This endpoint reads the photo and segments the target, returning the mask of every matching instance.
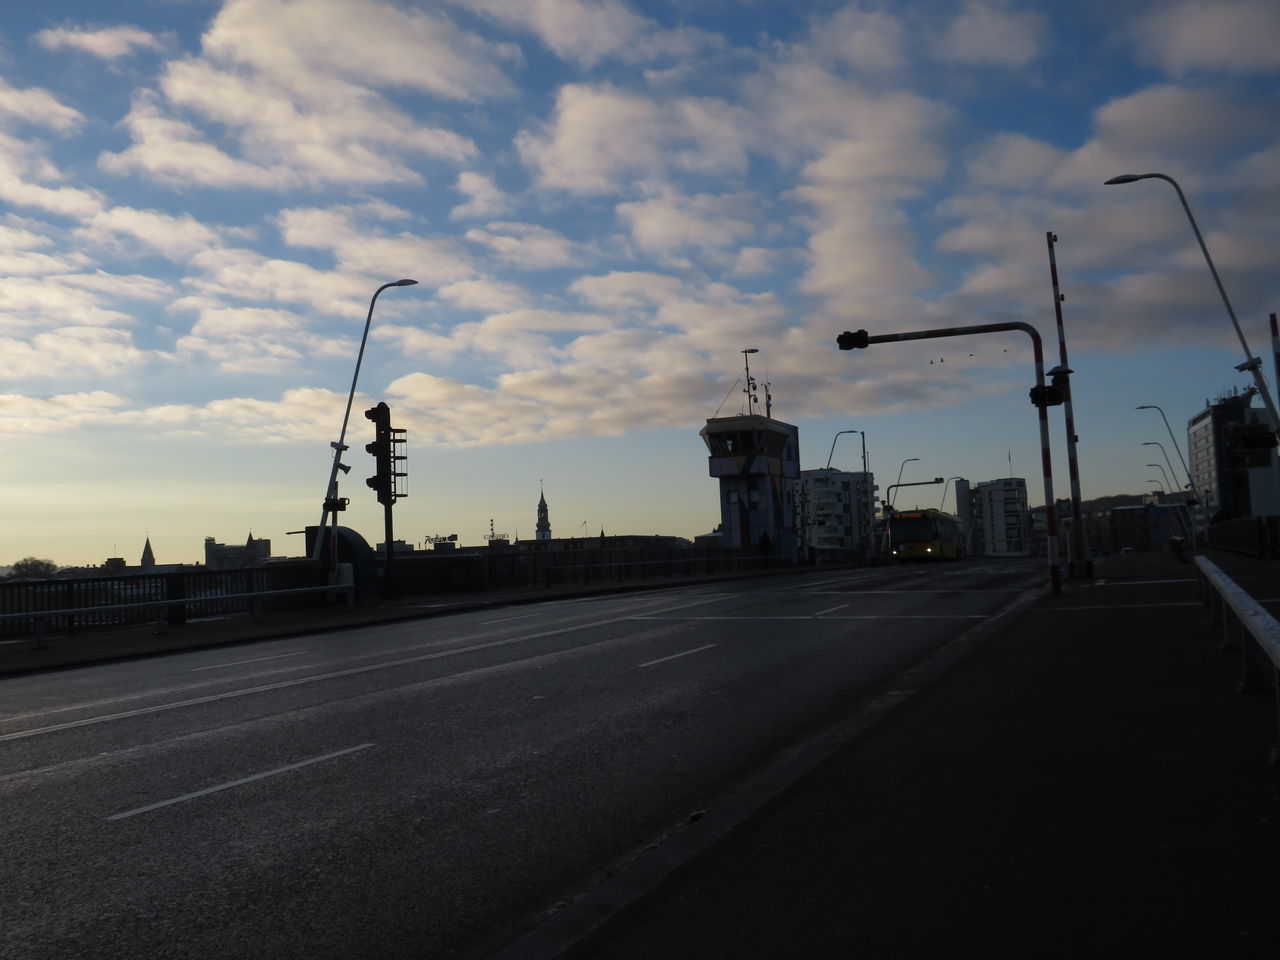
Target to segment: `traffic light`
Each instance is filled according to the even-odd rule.
[[[1044,407],[1060,405],[1064,403],[1064,395],[1060,386],[1055,384],[1033,386],[1029,391],[1031,401],[1035,407]]]
[[[388,506],[407,494],[397,491],[397,480],[406,476],[405,472],[395,470],[397,465],[407,457],[397,452],[401,448],[396,445],[406,443],[404,429],[392,428],[390,421],[390,410],[385,402],[380,402],[377,406],[365,411],[365,417],[375,423],[375,441],[366,445],[366,450],[375,457],[375,476],[366,479],[366,484],[376,492],[378,502]]]
[[[854,332],[846,331],[837,336],[837,344],[840,350],[850,350],[856,348],[866,348],[869,344],[869,336],[866,330],[859,330]]]

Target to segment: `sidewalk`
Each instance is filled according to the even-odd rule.
[[[1062,597],[1046,597],[979,643],[967,657],[819,767],[568,954],[596,958],[934,957],[966,954],[989,957],[1276,957],[1278,950],[1274,916],[1280,900],[1280,774],[1267,760],[1277,737],[1275,697],[1238,694],[1239,655],[1221,652],[1217,634],[1202,624],[1191,565],[1155,554],[1111,558],[1098,565],[1095,582],[1068,585]],[[1280,598],[1280,566],[1215,552],[1210,557],[1259,599]]]

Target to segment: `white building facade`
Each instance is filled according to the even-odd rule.
[[[867,560],[873,549],[873,522],[877,491],[873,474],[866,472],[847,472],[832,468],[801,470],[800,480],[798,525],[801,531],[803,554],[808,560]]]
[[[1028,506],[1026,482],[1024,478],[1008,478],[977,483],[971,490],[970,553],[979,556],[1029,556],[1031,549],[1031,518]]]

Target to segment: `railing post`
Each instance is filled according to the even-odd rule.
[[[186,605],[185,576],[179,573],[170,574],[165,578],[166,594],[166,600],[179,601],[168,607],[166,619],[168,626],[180,626],[186,624]]]

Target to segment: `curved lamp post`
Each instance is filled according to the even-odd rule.
[[[947,477],[944,483],[944,488],[939,508],[940,512],[945,504],[945,499],[952,480],[963,479],[962,477]],[[958,502],[957,504],[957,510],[958,508]]]
[[[895,487],[901,485],[901,479],[903,471],[907,462],[919,461],[921,458],[916,458],[908,458],[902,461],[897,479],[895,482]],[[890,506],[892,506],[896,495],[896,491],[890,498]]]
[[[831,449],[826,467],[830,468],[833,455],[837,440],[840,435],[857,433],[861,434],[862,440],[863,473],[867,472],[866,450],[865,437],[865,431],[861,431],[856,429],[849,429],[837,432],[833,438]]]
[[[1176,489],[1172,483],[1164,467],[1158,464],[1151,463],[1146,466],[1158,468],[1164,477],[1164,484],[1168,490],[1172,491]]]
[[[314,547],[314,559],[319,559],[325,525],[328,517],[332,515],[336,525],[337,511],[341,508],[338,503],[337,475],[340,469],[344,472],[349,471],[349,467],[341,463],[341,455],[347,448],[345,438],[355,391],[375,304],[382,291],[388,288],[416,285],[418,281],[411,279],[403,279],[383,284],[376,290],[371,299],[364,327],[338,440],[329,444],[334,451],[332,468],[326,490],[325,498]],[[389,542],[386,547],[389,556],[392,547]]]
[[[1165,424],[1172,443],[1183,467],[1188,483],[1188,488],[1197,504],[1194,510],[1190,510],[1190,523],[1204,506],[1201,499],[1186,461],[1182,454],[1175,436],[1161,407],[1157,405],[1140,405],[1135,409],[1156,409],[1160,414]],[[1170,482],[1169,486],[1171,490],[1175,489],[1175,485]]]
[[[1245,361],[1237,366],[1236,370],[1251,372],[1267,411],[1273,431],[1280,432],[1280,417],[1261,371],[1262,361],[1253,355],[1246,341],[1230,302],[1181,187],[1172,177],[1161,173],[1149,173],[1139,175],[1127,174],[1114,177],[1106,181],[1104,185],[1125,184],[1147,179],[1162,179],[1173,186],[1183,207],[1245,355]]]
[[[1158,442],[1143,442],[1143,445],[1154,445],[1160,448],[1168,466],[1170,475],[1173,473],[1173,467],[1162,444]]]

